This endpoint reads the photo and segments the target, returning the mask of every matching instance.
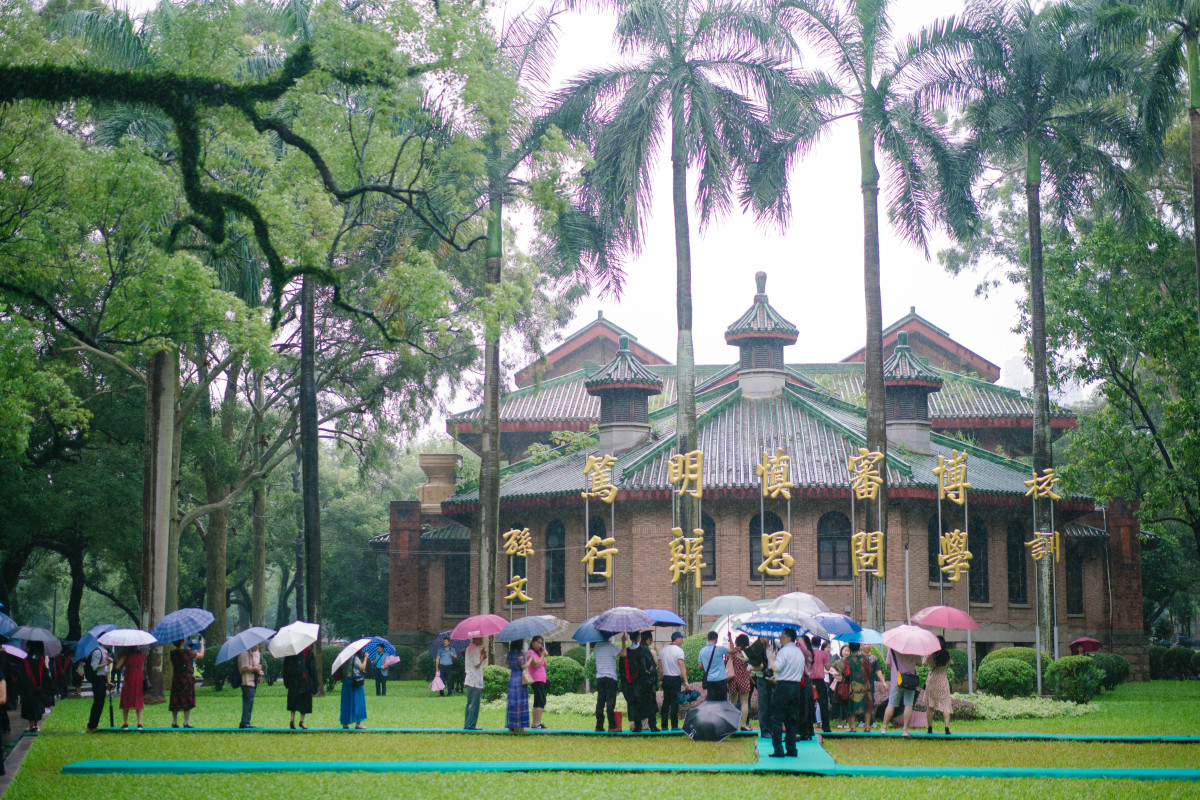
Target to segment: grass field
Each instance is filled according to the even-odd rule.
[[[463,697],[434,697],[423,684],[391,683],[387,698],[367,697],[368,727],[447,728],[447,734],[351,733],[319,731],[298,734],[175,732],[76,734],[85,726],[89,700],[65,701],[55,707],[4,800],[105,796],[208,797],[250,793],[278,797],[301,787],[306,799],[352,795],[362,800],[418,793],[440,799],[476,790],[492,797],[509,794],[530,798],[625,798],[633,791],[685,797],[721,792],[767,798],[793,796],[798,792],[894,794],[898,788],[895,779],[744,775],[551,773],[547,774],[268,774],[212,776],[63,776],[62,765],[83,759],[490,760],[715,763],[753,762],[753,739],[733,739],[717,745],[694,743],[684,737],[576,737],[500,734],[486,737],[452,732],[462,724]],[[826,746],[840,763],[852,764],[1072,767],[1200,767],[1200,744],[1177,744],[908,740],[893,735],[862,740],[828,740]],[[960,723],[954,730],[1087,734],[1200,734],[1200,683],[1157,682],[1126,685],[1096,701],[1102,711],[1081,718]],[[1002,795],[1009,798],[1094,798],[1099,797],[1176,798],[1200,795],[1195,786],[1173,782],[953,779],[955,796]],[[193,724],[204,727],[235,727],[240,713],[240,694],[200,689]],[[280,685],[260,689],[255,708],[255,725],[286,728],[285,693]],[[311,727],[337,727],[337,692],[316,702]],[[948,792],[951,779],[905,780],[902,791],[915,796]],[[595,720],[583,714],[547,714],[546,723],[551,728],[591,729]],[[145,723],[153,728],[170,725],[170,714],[163,705],[146,708]],[[502,728],[503,712],[482,713],[480,726]]]

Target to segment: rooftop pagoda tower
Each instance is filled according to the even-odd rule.
[[[908,344],[908,332],[900,331],[897,335],[897,344],[892,354],[883,366],[885,390],[885,408],[888,443],[894,445],[904,447],[915,453],[927,454],[931,452],[930,441],[931,426],[928,408],[928,395],[942,389],[943,381],[941,375],[914,355]]]
[[[760,270],[755,276],[757,291],[752,306],[726,330],[725,337],[728,344],[738,347],[740,351],[738,379],[742,395],[747,398],[766,398],[780,396],[788,376],[784,367],[783,348],[796,342],[798,337],[798,329],[783,317],[769,304],[765,289],[767,274]]]
[[[629,349],[629,336],[621,335],[618,340],[619,348],[614,358],[585,380],[584,385],[588,394],[600,397],[599,451],[617,455],[640,445],[648,439],[651,430],[648,418],[648,396],[662,393],[663,381],[646,367]]]

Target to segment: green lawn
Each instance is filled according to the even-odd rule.
[[[1200,768],[1200,743],[1139,743],[1038,741],[902,739],[898,736],[878,736],[873,739],[831,739],[824,745],[839,763],[869,765],[1060,768]]]

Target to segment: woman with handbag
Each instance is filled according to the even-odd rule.
[[[950,735],[949,723],[952,711],[952,701],[947,671],[951,661],[950,654],[945,639],[939,635],[940,650],[925,657],[923,664],[931,669],[925,681],[925,702],[927,718],[927,733],[933,734],[932,722],[934,711],[941,711],[945,725],[945,735]]]
[[[356,729],[364,729],[363,721],[367,718],[364,689],[366,665],[366,655],[360,653],[350,659],[348,663],[342,666],[342,677],[340,723],[343,729],[348,729],[352,723]]]
[[[124,670],[124,680],[121,691],[120,706],[123,713],[123,724],[121,730],[127,731],[129,711],[134,709],[136,718],[136,727],[139,732],[143,730],[142,718],[144,705],[144,672],[145,652],[137,647],[124,648],[114,668]]]
[[[843,678],[849,687],[847,703],[850,731],[857,732],[859,717],[862,717],[869,729],[871,724],[867,714],[870,707],[868,700],[868,693],[871,687],[870,660],[861,650],[857,643],[851,643],[849,655],[845,659],[842,671]]]
[[[547,653],[543,637],[538,635],[532,638],[529,651],[525,654],[526,664],[526,669],[531,679],[529,689],[533,697],[532,722],[531,729],[545,730],[546,726],[542,722],[542,718],[547,701],[547,676],[546,669]]]
[[[912,711],[918,685],[915,660],[910,656],[899,652],[894,649],[888,649],[888,664],[890,668],[890,687],[889,698],[880,733],[886,733],[897,706],[903,704],[904,708],[902,719],[902,736],[908,737]]]
[[[523,652],[523,640],[518,640],[510,643],[506,663],[511,672],[507,692],[506,727],[511,732],[523,732],[530,725],[528,685],[532,683]]]
[[[840,646],[838,657],[833,659],[827,669],[827,674],[829,685],[829,693],[832,719],[838,721],[838,729],[847,727],[848,714],[849,684],[843,673],[845,662],[850,653],[849,644],[844,644]]]

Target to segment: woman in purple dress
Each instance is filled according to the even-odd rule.
[[[510,670],[510,677],[507,693],[506,727],[512,732],[522,732],[529,727],[530,723],[528,690],[523,681],[523,672],[525,660],[522,649],[523,640],[519,640],[510,643],[509,651],[507,655],[506,663]]]

